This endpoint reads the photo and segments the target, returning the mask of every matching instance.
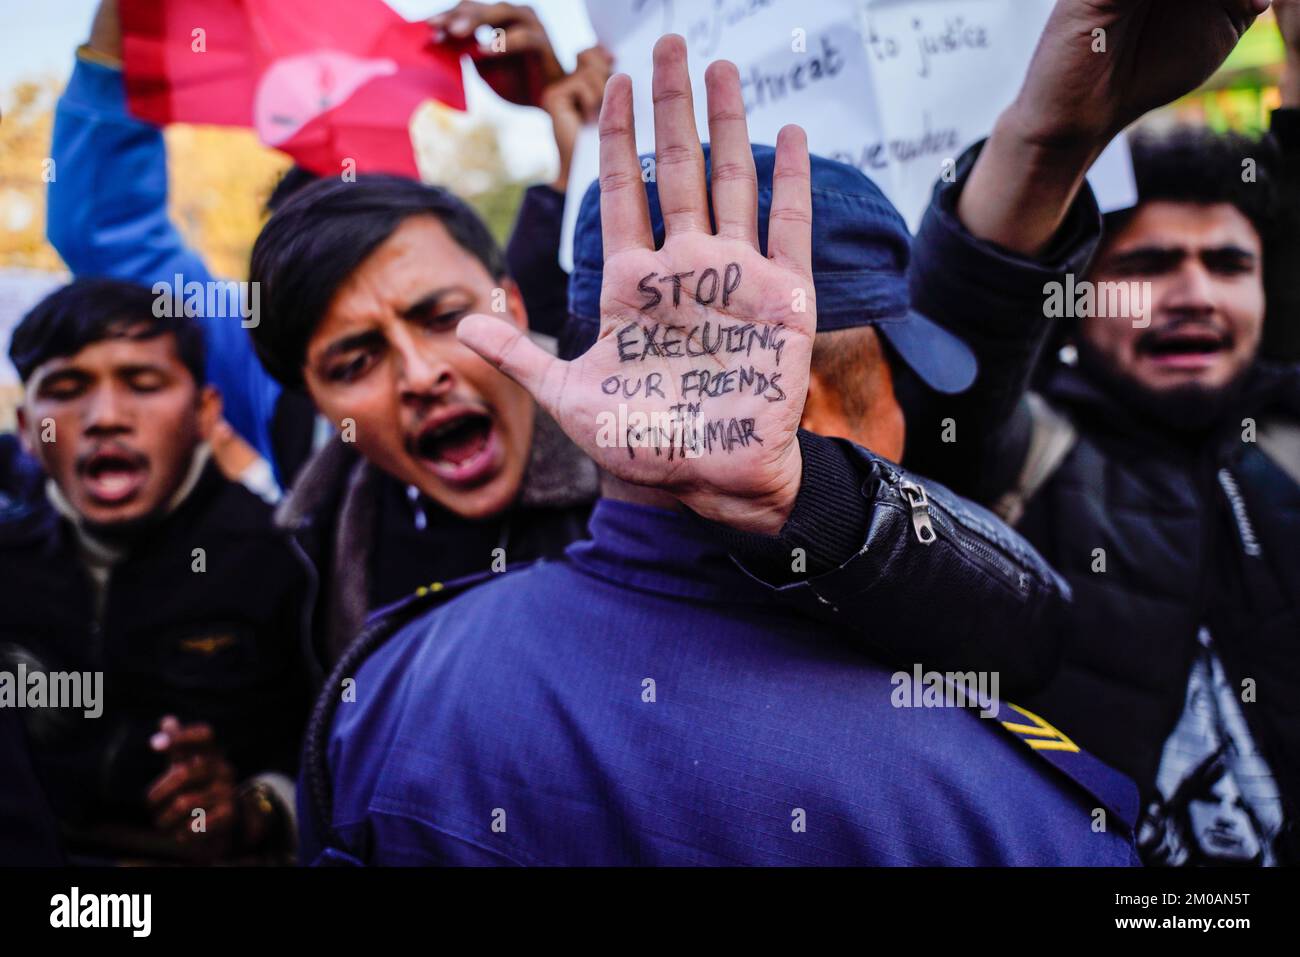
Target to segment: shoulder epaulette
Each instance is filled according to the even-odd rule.
[[[1020,706],[1004,701],[1004,709],[998,720],[1001,726],[1036,755],[1065,775],[1095,798],[1105,809],[1120,820],[1131,834],[1135,830],[1139,810],[1138,790],[1131,779],[1093,756],[1040,716]]]

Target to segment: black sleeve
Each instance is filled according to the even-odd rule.
[[[1050,679],[1059,657],[1059,626],[1070,597],[1069,587],[1026,541],[991,514],[957,496],[939,484],[918,477],[852,443],[799,432],[805,474],[790,520],[777,537],[758,536],[714,526],[741,568],[798,610],[828,624],[894,666],[999,672],[1002,689],[1016,693],[1034,692]],[[797,548],[805,549],[803,568]]]
[[[28,752],[24,727],[18,712],[8,708],[0,708],[0,781],[4,782],[0,789],[0,866],[56,866],[64,863],[54,816],[39,784]]]
[[[279,485],[286,490],[291,488],[299,472],[312,455],[317,412],[311,399],[306,393],[297,389],[285,388],[281,392],[275,404],[270,425],[270,440],[278,472]]]
[[[864,481],[839,442],[800,429],[798,435],[803,461],[801,487],[789,518],[778,537],[739,532],[722,525],[715,525],[717,533],[725,539],[729,549],[750,571],[770,584],[786,584],[831,571],[848,561],[861,549],[870,509],[861,487]]]
[[[565,198],[564,194],[546,185],[535,185],[526,190],[505,254],[508,271],[519,287],[529,316],[530,329],[557,338],[567,319],[567,298],[568,276],[558,263],[558,251],[560,246]]]
[[[899,390],[907,421],[906,466],[919,473],[936,478],[982,504],[994,501],[1015,481],[1028,449],[1029,421],[1022,404],[1035,367],[1053,331],[1053,322],[1045,316],[1045,286],[1070,274],[1083,277],[1101,236],[1101,216],[1090,188],[1085,186],[1048,250],[1039,258],[1029,259],[972,236],[957,218],[957,204],[982,145],[978,143],[961,158],[954,183],[939,182],[913,246],[909,277],[913,307],[967,342],[977,357],[979,369],[974,385],[963,394],[948,397],[929,390],[901,368]]]
[[[297,775],[303,737],[314,696],[317,663],[310,658],[310,626],[314,591],[308,571],[296,558],[290,558],[280,576],[285,583],[281,591],[282,597],[275,621],[279,666],[272,684],[273,693],[258,723],[260,731],[254,761],[245,771],[245,775],[270,771],[283,773],[293,779]],[[286,540],[283,551],[288,555],[290,548]]]
[[[1295,282],[1300,270],[1300,108],[1282,108],[1273,112],[1271,124],[1271,137],[1278,151],[1276,168],[1279,222],[1268,240],[1265,255],[1265,276],[1267,307],[1261,354],[1272,360],[1291,363],[1300,362],[1300,283]]]

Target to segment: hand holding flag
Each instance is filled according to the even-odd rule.
[[[458,49],[434,41],[426,24],[405,21],[381,0],[121,0],[120,10],[128,103],[133,114],[160,125],[176,122],[245,126],[256,129],[263,141],[291,155],[299,165],[321,175],[337,175],[351,159],[357,171],[418,175],[409,134],[410,114],[421,101],[435,99],[457,109],[466,108]]]

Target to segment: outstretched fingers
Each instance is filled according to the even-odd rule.
[[[624,250],[635,248],[652,249],[653,245],[645,187],[637,154],[631,80],[626,74],[619,74],[610,78],[606,86],[599,122],[600,202],[603,247],[606,258]]]
[[[769,220],[768,255],[770,259],[807,277],[811,277],[811,221],[810,164],[806,136],[801,127],[789,125],[782,128],[778,135],[773,180],[773,197]]]
[[[653,93],[656,160],[656,179],[666,235],[679,232],[711,232],[702,151],[695,122],[693,99],[688,71],[686,43],[680,35],[665,35],[654,46],[652,88]]]
[[[738,71],[733,62],[716,61],[707,68],[705,75],[711,148],[711,169],[713,207],[718,236],[743,240],[758,249],[757,212],[757,180]]]

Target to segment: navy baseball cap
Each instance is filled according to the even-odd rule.
[[[811,155],[812,269],[816,294],[818,332],[869,325],[875,326],[912,370],[933,389],[948,394],[964,391],[974,381],[977,369],[975,356],[963,341],[911,309],[907,277],[911,238],[903,218],[870,178],[852,166]],[[574,237],[574,269],[569,282],[569,319],[561,339],[566,358],[582,353],[598,338],[600,293],[603,270],[603,247],[600,220],[599,181],[589,186],[580,206]],[[758,182],[758,224],[760,248],[766,255],[775,148],[756,144],[752,147]],[[648,182],[647,189],[650,218],[657,248],[664,240],[664,228],[656,183]],[[710,164],[709,145],[703,146],[707,177]]]

